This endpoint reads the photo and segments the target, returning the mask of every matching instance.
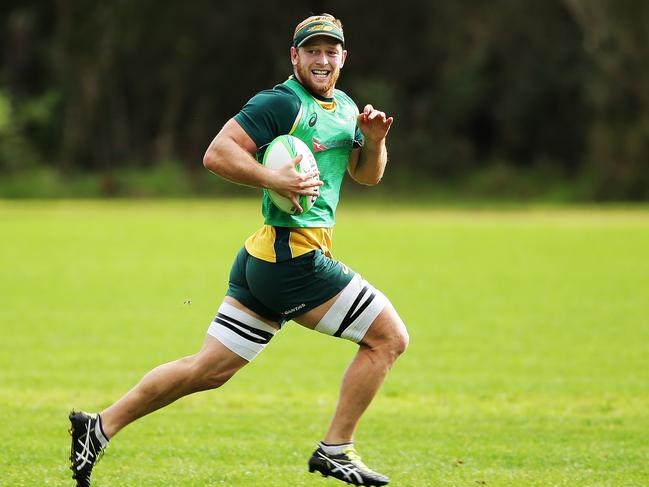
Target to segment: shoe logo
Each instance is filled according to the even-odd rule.
[[[328,465],[331,469],[331,475],[338,473],[342,475],[342,479],[348,482],[352,482],[357,481],[356,485],[362,485],[363,480],[362,476],[358,472],[358,468],[353,464],[351,462],[347,464],[342,464],[337,462],[330,457],[327,456],[320,453],[318,453],[321,457],[321,458],[325,459]]]
[[[343,274],[347,275],[349,272],[349,270],[347,266],[343,264],[341,264],[342,266],[342,270]]]
[[[308,122],[309,127],[313,127],[316,123],[317,121],[317,113],[313,113]]]
[[[91,423],[89,420],[86,425],[85,442],[81,440],[81,436],[77,441],[81,447],[81,451],[78,451],[75,449],[76,462],[80,462],[76,466],[76,470],[81,470],[87,464],[91,464],[95,456],[91,450],[91,446],[90,431]]]

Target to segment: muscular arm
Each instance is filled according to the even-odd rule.
[[[379,183],[383,175],[387,161],[387,151],[384,139],[377,143],[366,140],[364,146],[359,149],[354,149],[350,155],[349,162],[348,171],[350,175],[356,182],[366,185],[375,185]]]
[[[273,171],[259,164],[253,157],[257,150],[255,143],[239,125],[236,121],[230,119],[212,141],[208,147],[203,158],[203,164],[209,170],[233,182],[250,186],[268,188],[272,185],[269,181],[273,178]]]
[[[361,149],[354,149],[350,154],[348,166],[348,171],[352,178],[360,184],[375,185],[379,183],[383,175],[387,161],[386,137],[393,121],[392,117],[386,117],[385,113],[374,109],[371,105],[366,105],[363,112],[358,117],[358,125],[364,136],[365,142]]]
[[[255,143],[234,119],[230,119],[212,141],[207,149],[203,159],[203,165],[209,170],[235,183],[262,188],[271,189],[287,197],[298,207],[296,195],[300,194],[311,195],[318,195],[317,188],[313,186],[313,181],[308,181],[318,173],[299,173],[294,169],[296,164],[301,160],[300,156],[280,170],[271,170],[258,163],[252,155],[258,150]]]

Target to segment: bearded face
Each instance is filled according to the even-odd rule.
[[[306,45],[298,48],[291,47],[291,60],[298,80],[313,93],[328,98],[333,97],[334,89],[346,57],[346,51],[342,49],[341,44],[326,36],[317,36]]]

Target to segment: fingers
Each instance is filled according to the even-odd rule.
[[[357,120],[357,124],[366,139],[366,140],[379,141],[386,137],[395,118],[386,116],[385,112],[376,109],[371,105],[367,104],[364,108],[363,112],[358,115]]]
[[[295,159],[293,159],[287,169],[291,170],[293,173],[298,175],[298,179],[301,180],[300,185],[301,188],[314,186],[315,185],[320,186],[325,183],[319,180],[320,171],[316,169],[305,173],[301,173],[297,171],[297,165],[301,162],[303,158],[303,154],[298,154]],[[309,181],[313,179],[318,181]]]
[[[387,124],[387,118],[385,112],[379,110],[375,110],[373,106],[368,104],[364,108],[363,112],[359,114],[357,118],[359,123],[368,123],[377,120],[383,124]],[[389,123],[392,124],[391,120]],[[388,117],[391,119],[393,117]]]
[[[314,171],[304,174],[300,174],[300,178],[302,179],[298,184],[298,194],[313,196],[318,196],[320,191],[320,186],[324,185],[324,182],[319,179],[319,171]]]
[[[290,200],[293,205],[296,209],[296,213],[301,214],[299,213],[303,213],[303,209],[300,205],[296,196],[292,195],[290,198]]]
[[[301,160],[301,156],[297,156],[294,160],[276,171],[278,178],[272,186],[272,189],[289,199],[294,206],[299,209],[298,199],[301,195],[312,196],[320,196],[320,187],[324,185],[324,181],[319,179],[320,174],[317,168],[305,173],[300,173],[294,165]]]
[[[373,110],[367,117],[369,121],[377,119],[381,120],[383,122],[385,121],[386,117],[385,113],[381,111]]]
[[[297,184],[300,188],[316,186],[320,186],[325,183],[319,180],[320,171],[316,168],[308,172],[302,173],[297,170],[297,165],[302,159],[302,155],[298,155],[285,169],[295,178]]]
[[[292,177],[296,177],[301,180],[306,180],[319,177],[320,173],[317,168],[313,170],[308,172],[302,173],[297,170],[297,166],[302,159],[303,155],[299,155],[289,163],[281,167],[277,170],[286,175],[290,174]]]
[[[306,188],[322,186],[325,183],[317,177],[319,177],[319,172],[310,172],[312,173],[300,174],[300,179],[303,179],[299,184],[299,188]]]
[[[314,170],[306,173],[301,173],[294,171],[292,175],[296,189],[301,190],[307,188],[318,187],[324,185],[323,181],[319,179],[320,172],[318,170]],[[304,193],[300,192],[300,194],[308,194]]]
[[[319,196],[320,192],[318,186],[309,186],[311,187],[300,189],[297,193],[297,194],[311,196]]]

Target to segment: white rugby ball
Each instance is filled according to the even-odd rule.
[[[314,155],[305,143],[297,137],[289,135],[281,135],[273,140],[269,145],[264,154],[262,164],[267,167],[275,170],[286,165],[295,159],[298,155],[302,155],[302,159],[295,167],[296,171],[300,173],[306,173],[317,169],[317,164]],[[281,210],[289,214],[295,214],[298,210],[289,199],[272,190],[267,189],[266,192],[274,204]],[[318,195],[313,196],[307,195],[298,195],[298,201],[304,213],[310,210],[316,202]],[[314,183],[318,181],[319,177],[314,177]]]

